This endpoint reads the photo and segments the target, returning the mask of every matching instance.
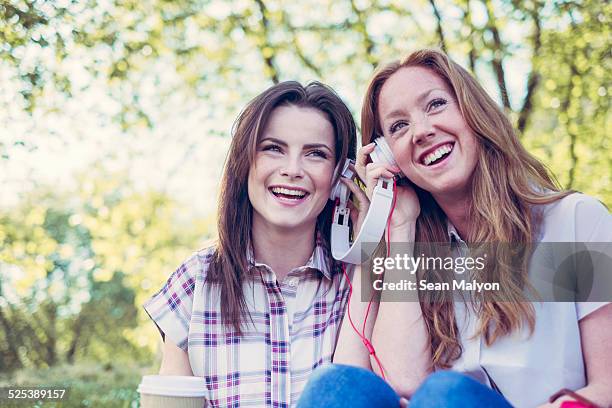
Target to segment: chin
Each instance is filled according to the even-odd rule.
[[[310,225],[308,221],[302,219],[290,218],[284,218],[280,219],[276,218],[277,219],[271,219],[267,222],[272,226],[279,229],[295,229],[303,227],[306,225]],[[311,223],[316,225],[316,220]]]

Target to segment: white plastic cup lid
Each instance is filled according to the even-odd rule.
[[[138,388],[138,392],[142,394],[147,394],[180,397],[205,397],[207,393],[206,383],[203,377],[187,376],[175,376],[153,375],[144,376]]]

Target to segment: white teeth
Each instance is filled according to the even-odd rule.
[[[299,190],[294,190],[278,187],[274,187],[271,189],[273,193],[288,195],[299,197],[303,197],[307,194],[303,191]]]
[[[443,155],[451,152],[453,148],[452,144],[445,144],[426,156],[423,161],[425,165],[429,165],[429,164],[443,156]]]

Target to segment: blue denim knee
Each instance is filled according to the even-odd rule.
[[[342,408],[399,407],[399,397],[387,383],[371,371],[361,368],[337,364],[330,364],[319,368],[314,371],[302,394],[297,406],[301,408],[321,407],[332,408]]]
[[[439,407],[454,408],[486,407],[497,408],[511,408],[511,406],[503,396],[495,391],[467,376],[454,371],[437,371],[429,376],[425,381],[417,390],[410,401],[410,408],[435,408]]]

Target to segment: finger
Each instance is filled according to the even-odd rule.
[[[354,165],[353,164],[349,164],[349,168],[353,173],[353,180],[356,182],[360,183],[360,185],[365,186],[365,184],[364,179],[361,178],[358,173]]]
[[[357,153],[356,158],[356,164],[363,167],[367,164],[369,155],[374,151],[375,147],[375,144],[376,143],[372,142],[360,148]]]
[[[386,163],[370,163],[366,165],[366,173],[373,171],[376,169],[380,168],[384,168],[395,174],[395,173],[399,173],[401,170],[397,165],[393,165]]]
[[[359,179],[360,182],[363,182],[361,178],[357,172],[357,170],[354,164],[350,163],[349,164],[348,166],[351,171],[352,171],[354,175],[354,180],[355,178]]]
[[[375,145],[374,141],[371,143],[360,148],[357,153],[356,157],[355,168],[357,173],[362,180],[365,179],[365,166],[367,165],[370,153],[374,152]]]
[[[387,166],[381,165],[376,166],[369,167],[366,177],[366,184],[368,187],[372,184],[376,184],[379,178],[383,177],[386,178],[394,178],[395,173],[387,168]]]
[[[373,168],[373,170],[368,172],[366,177],[367,195],[371,200],[373,191],[378,182],[379,179],[382,178],[392,179],[394,177],[394,173],[390,171],[385,167],[381,167]]]
[[[348,201],[347,206],[350,210],[350,219],[352,223],[353,233],[357,236],[361,230],[362,223],[369,208],[369,202],[367,198],[362,191],[362,201],[357,200],[357,203],[352,201]],[[364,202],[368,203],[368,205],[364,205]]]
[[[367,212],[370,202],[367,196],[361,188],[355,184],[352,180],[342,177],[340,180],[346,185],[354,196],[359,206],[359,211],[363,211]]]
[[[357,225],[359,218],[359,210],[352,201],[348,201],[347,206],[349,208],[350,212],[350,219],[353,225],[353,226]]]
[[[355,183],[355,181],[345,177],[340,177],[340,181],[344,183],[354,195],[358,196],[362,194],[363,194],[363,192],[359,186]]]

